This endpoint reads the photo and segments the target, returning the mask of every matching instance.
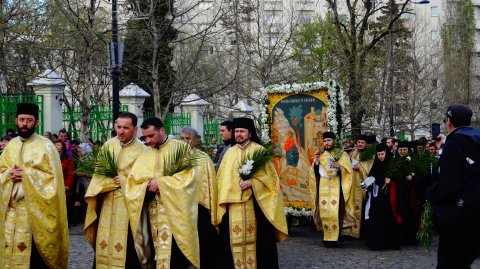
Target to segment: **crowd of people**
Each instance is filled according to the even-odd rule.
[[[331,132],[323,133],[324,152],[317,152],[310,174],[309,187],[315,229],[323,231],[323,242],[326,248],[337,247],[338,241],[346,237],[362,238],[367,246],[373,250],[399,249],[403,246],[418,245],[417,234],[421,227],[421,220],[425,204],[432,203],[434,208],[432,218],[440,237],[437,268],[468,268],[478,255],[480,247],[480,234],[474,226],[479,222],[480,210],[480,131],[471,127],[472,110],[462,105],[453,105],[448,108],[444,121],[448,132],[448,136],[440,135],[429,140],[423,137],[415,141],[400,141],[392,137],[387,137],[378,142],[375,136],[360,135],[354,142],[348,140],[343,146],[337,146],[335,134]]]
[[[199,136],[195,129],[188,127],[182,129],[179,140],[166,136],[161,119],[153,117],[141,122],[142,141],[136,137],[138,128],[136,115],[127,112],[121,113],[115,121],[116,136],[105,142],[95,154],[94,166],[90,173],[77,169],[85,164],[82,159],[91,158],[93,149],[89,144],[69,140],[65,130],[61,130],[56,139],[35,134],[35,129],[38,125],[38,105],[23,103],[18,105],[16,120],[18,136],[10,140],[0,155],[1,215],[5,214],[5,221],[0,221],[0,244],[6,248],[0,248],[0,268],[67,268],[68,254],[68,227],[83,221],[85,237],[95,252],[93,268],[246,268],[278,268],[276,242],[286,239],[288,231],[278,177],[271,161],[255,169],[249,177],[240,180],[238,166],[246,157],[263,148],[256,133],[253,120],[245,118],[237,118],[222,124],[221,135],[229,149],[219,149],[213,142],[210,150],[223,160],[214,163],[209,155],[199,150]]]
[[[127,112],[121,113],[115,122],[115,136],[104,143],[84,143],[69,139],[66,130],[59,130],[58,137],[48,132],[43,137],[34,133],[39,123],[37,105],[23,103],[17,106],[17,131],[10,129],[0,142],[0,189],[2,194],[0,212],[6,218],[0,222],[0,243],[6,247],[0,249],[0,268],[67,268],[68,252],[68,227],[83,223],[86,239],[95,251],[93,268],[278,268],[277,243],[289,236],[278,175],[272,160],[257,168],[248,167],[248,159],[263,148],[251,119],[239,118],[220,124],[221,145],[215,140],[203,147],[200,135],[191,127],[182,128],[179,140],[167,136],[161,119],[153,117],[141,122],[142,139],[136,137],[138,129],[136,115]],[[468,178],[478,177],[480,131],[469,127],[472,113],[468,107],[453,104],[447,111],[445,122],[449,133],[428,140],[423,138],[410,142],[387,137],[378,142],[375,135],[362,135],[340,147],[334,132],[322,133],[323,148],[315,154],[308,181],[314,228],[323,232],[323,245],[328,248],[337,247],[344,237],[362,238],[367,246],[373,250],[395,249],[416,244],[425,201],[430,200],[436,209],[444,209],[452,204],[467,208],[476,206],[475,191],[465,192],[467,185],[474,191],[478,183],[463,180],[465,172]],[[439,230],[440,238],[437,268],[468,268],[478,254],[480,236],[474,225],[480,218],[479,214],[469,211],[468,215],[455,215],[458,227],[453,234],[450,229]],[[78,170],[83,160],[92,156],[95,147],[99,148],[91,173]],[[250,174],[242,176],[244,165]]]

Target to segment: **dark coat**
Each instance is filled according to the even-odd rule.
[[[459,196],[463,195],[466,175],[467,171],[465,168],[467,165],[466,157],[470,156],[479,155],[478,149],[480,148],[480,130],[469,127],[458,127],[448,134],[439,161],[439,170],[438,177],[434,183],[428,188],[426,196],[427,200],[431,201],[435,205],[440,205],[448,203],[455,202]],[[480,159],[476,160],[476,165],[480,165]]]

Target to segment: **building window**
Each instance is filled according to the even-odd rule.
[[[273,35],[269,35],[267,38],[267,46],[270,48],[272,48],[276,46],[279,40],[279,39],[278,35],[274,34]]]
[[[404,20],[408,20],[410,17],[410,13],[406,12],[405,12],[401,14],[400,18]]]
[[[438,86],[438,80],[436,79],[432,79],[432,86],[433,88],[437,88]]]
[[[298,18],[298,22],[301,23],[307,23],[311,22],[313,15],[313,11],[307,10],[301,10],[299,13]]]
[[[438,6],[432,6],[431,9],[431,16],[434,17],[438,16],[439,14],[439,10]]]
[[[213,6],[213,1],[207,1],[209,0],[202,2],[201,1],[198,6],[200,10],[208,10],[212,8]]]
[[[434,40],[438,38],[439,32],[437,31],[431,31],[431,39]]]
[[[281,11],[266,11],[265,16],[265,21],[270,24],[272,24],[279,23],[280,21]]]

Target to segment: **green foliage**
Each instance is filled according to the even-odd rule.
[[[109,148],[104,148],[102,147],[96,156],[95,169],[94,173],[100,175],[106,176],[112,178],[116,177],[118,175],[117,170],[117,162],[115,157],[115,153],[114,151],[110,152]]]
[[[88,153],[83,156],[79,156],[74,158],[74,162],[78,165],[74,172],[76,173],[78,172],[83,173],[89,175],[93,175],[95,171],[95,165],[97,156],[101,148],[97,147],[93,147],[93,148],[92,152]]]
[[[360,152],[359,161],[362,162],[371,160],[375,158],[376,152],[376,146],[373,144],[369,144],[364,150]]]
[[[317,16],[312,22],[304,24],[299,29],[294,35],[293,42],[294,58],[302,68],[308,72],[305,80],[310,81],[327,80],[336,69],[340,67],[338,59],[336,56],[338,53],[338,41],[336,37],[335,27],[330,18],[323,19]]]
[[[194,151],[192,153],[191,147],[185,143],[181,143],[175,151],[165,157],[164,162],[164,171],[163,176],[172,176],[182,171],[193,167],[198,165],[199,161],[202,157],[202,156]]]
[[[82,157],[76,157],[74,161],[77,163],[77,167],[74,172],[80,172],[89,175],[95,174],[113,178],[118,175],[115,154],[114,152],[110,152],[107,148],[101,148],[94,146],[92,152],[87,154]]]
[[[432,204],[428,201],[426,201],[424,205],[424,211],[421,218],[421,222],[419,230],[416,235],[416,239],[420,241],[421,242],[424,249],[424,250],[428,252],[432,241],[433,233],[433,227],[434,229],[432,218]]]
[[[474,7],[470,0],[461,0],[457,1],[447,1],[447,5],[445,9],[446,13],[446,20],[442,27],[441,32],[443,55],[443,62],[445,81],[445,94],[448,103],[468,103],[471,98],[471,90],[470,81],[473,75],[471,71],[472,65],[471,54],[474,50],[475,42],[475,20]],[[452,92],[451,89],[457,89]]]
[[[247,180],[251,178],[258,170],[265,166],[268,162],[272,160],[272,158],[276,158],[281,157],[281,155],[275,154],[273,148],[271,144],[266,144],[261,147],[257,149],[251,154],[246,157],[240,164],[239,169],[240,178],[243,180]],[[245,168],[251,164],[251,169],[245,169]],[[243,169],[246,172],[242,172]],[[249,173],[244,173],[247,172]]]
[[[343,152],[344,152],[341,148],[337,147],[335,148],[329,152],[334,162],[338,162],[341,158],[343,156]]]

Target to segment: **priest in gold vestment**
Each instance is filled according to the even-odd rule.
[[[68,227],[66,207],[65,189],[61,164],[59,154],[51,141],[35,133],[35,128],[39,125],[38,114],[39,108],[36,104],[19,103],[17,107],[16,123],[19,136],[11,140],[0,157],[0,171],[1,209],[3,230],[0,231],[0,242],[2,242],[3,254],[0,258],[3,263],[3,268],[19,269],[38,268],[55,268],[62,269],[67,268],[68,260]]]
[[[322,228],[324,237],[323,240],[325,247],[335,247],[342,230],[343,229],[349,229],[355,224],[354,211],[354,200],[352,196],[353,180],[352,176],[353,172],[349,156],[346,152],[341,152],[338,160],[333,159],[337,150],[334,149],[334,144],[335,134],[331,132],[325,132],[323,135],[325,152],[319,155],[318,159],[313,163],[309,178],[309,188],[312,206],[312,212],[315,214],[314,219],[317,229]],[[317,173],[318,180],[315,178]]]
[[[363,181],[368,175],[373,164],[375,153],[373,153],[370,159],[366,160],[360,160],[360,155],[366,148],[369,137],[365,135],[362,135],[357,138],[355,145],[356,145],[356,149],[352,152],[351,159],[353,171],[353,184],[351,194],[354,200],[354,219],[355,223],[351,226],[343,231],[343,234],[353,236],[351,237],[360,238],[360,230],[361,226],[363,202],[365,197],[365,193],[362,189],[360,185]]]
[[[218,202],[216,222],[220,226],[219,259],[220,264],[219,268],[226,269],[256,268],[261,269],[273,269],[278,268],[278,258],[276,242],[286,239],[288,232],[282,194],[279,187],[279,178],[271,160],[253,175],[251,179],[242,181],[238,171],[240,163],[257,149],[262,147],[255,131],[253,120],[245,118],[235,118],[234,123],[234,133],[237,144],[228,149],[217,173],[218,189]]]
[[[194,147],[198,142],[198,132],[194,129],[190,127],[186,127],[181,129],[180,136],[181,140],[188,144],[192,147],[192,153],[199,157],[198,162],[194,169],[193,178],[197,181],[198,191],[198,228],[200,251],[200,268],[215,268],[216,258],[217,256],[216,249],[218,238],[218,233],[214,223],[216,215],[217,188],[215,167],[209,155]]]
[[[145,120],[141,125],[142,133],[149,148],[139,156],[132,168],[126,184],[125,195],[135,246],[139,255],[149,247],[148,241],[144,238],[150,233],[152,237],[155,251],[156,269],[175,269],[200,268],[199,236],[197,231],[198,199],[197,183],[193,176],[193,167],[189,167],[177,172],[172,175],[168,175],[172,162],[184,148],[189,146],[184,142],[168,138],[163,127],[163,123],[159,118],[153,117]]]
[[[124,192],[126,180],[134,163],[137,158],[146,148],[136,137],[137,131],[137,118],[134,114],[127,112],[122,112],[115,122],[115,128],[117,136],[107,141],[102,147],[102,151],[107,151],[116,163],[117,175],[114,179],[98,173],[94,173],[85,196],[85,199],[88,205],[85,223],[85,233],[87,240],[95,251],[95,263],[94,268],[100,269],[119,268],[149,268],[148,259],[139,260],[134,247],[132,235],[129,231],[129,220],[124,197]]]

